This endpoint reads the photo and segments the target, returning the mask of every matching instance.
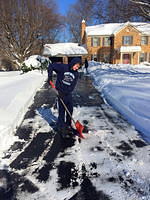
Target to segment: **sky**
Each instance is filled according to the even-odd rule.
[[[66,15],[70,5],[75,3],[77,1],[75,0],[58,0],[56,1],[59,9],[59,11],[61,14],[62,15]],[[65,27],[64,31],[63,29],[59,36],[60,43],[61,42],[68,42],[69,37],[69,33],[67,29]]]
[[[59,9],[61,13],[61,14],[65,15],[68,9],[68,8],[70,5],[71,4],[75,3],[76,0],[57,0],[58,6],[59,4]]]
[[[48,181],[39,182],[37,178],[38,173],[35,173],[36,169],[44,167],[49,164],[43,158],[49,151],[52,144],[50,141],[48,147],[42,153],[39,158],[33,160],[25,170],[21,168],[16,171],[19,175],[23,175],[31,181],[40,190],[33,193],[17,191],[17,199],[26,200],[35,200],[33,199],[46,200],[53,199],[57,200],[64,199],[68,200],[78,193],[83,194],[79,191],[86,186],[82,182],[84,177],[90,179],[91,188],[97,191],[97,194],[105,193],[111,197],[107,199],[123,200],[127,199],[146,200],[150,199],[149,184],[150,177],[149,158],[149,146],[138,146],[138,142],[142,142],[138,136],[138,132],[131,126],[119,117],[117,112],[106,104],[102,108],[95,106],[91,107],[85,106],[75,108],[73,116],[75,120],[79,120],[83,125],[83,121],[88,121],[89,134],[85,134],[85,139],[80,142],[77,139],[74,146],[65,149],[65,152],[61,152],[54,161],[53,168],[50,172]],[[135,118],[136,124],[140,122],[142,127],[149,130],[149,123],[145,124],[143,120],[145,119],[149,120],[150,105],[149,100],[150,93],[148,92],[143,95],[143,91],[148,91],[150,87],[150,67],[142,65],[140,66],[118,65],[111,65],[107,64],[101,65],[98,63],[94,62],[89,65],[89,73],[93,78],[94,84],[99,92],[102,93],[103,97],[115,107],[120,102],[117,108],[124,111],[129,120]],[[20,72],[0,72],[0,117],[0,150],[0,159],[4,151],[8,149],[10,145],[17,141],[19,142],[19,138],[14,135],[15,126],[20,123],[29,106],[33,101],[34,94],[44,83],[47,77],[47,73],[42,74],[36,70],[20,75]],[[35,118],[27,118],[22,122],[25,129],[32,125],[32,136],[28,142],[34,141],[38,134],[49,134],[52,128],[46,119],[43,117],[42,112],[48,113],[48,118],[52,119],[50,113],[57,117],[58,113],[43,104],[36,112]],[[71,168],[72,176],[70,182],[70,187],[61,188],[61,183],[59,175],[60,167],[68,167],[71,162],[75,168]],[[0,166],[2,169],[4,164],[7,166],[18,156],[30,146],[24,148],[19,151],[10,152],[10,157],[6,157],[0,160]],[[109,119],[117,120],[118,123],[115,125],[105,117],[109,115]],[[87,98],[94,99],[94,97],[91,93]],[[132,157],[126,156],[126,153],[131,153]],[[34,57],[32,57],[33,64],[35,62]],[[25,161],[21,160],[18,164]],[[128,147],[128,151],[124,150]]]

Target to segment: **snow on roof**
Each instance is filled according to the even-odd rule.
[[[44,47],[43,55],[55,56],[62,55],[84,55],[88,54],[87,50],[82,46],[79,46],[78,43],[57,43],[53,44],[45,44]]]
[[[87,26],[86,29],[86,34],[89,35],[94,35],[92,36],[101,35],[111,35],[116,33],[123,28],[128,25],[132,25],[133,26],[138,30],[144,34],[149,35],[150,35],[150,23],[137,23],[127,22],[125,23],[115,23],[101,24],[93,26]]]
[[[118,23],[111,23],[109,24],[103,24],[92,26],[88,26],[86,27],[86,31],[87,35],[109,35],[113,34],[116,30],[117,28],[121,26],[122,28],[122,25]]]
[[[120,51],[121,52],[140,52],[141,50],[141,46],[121,46]]]
[[[150,35],[150,23],[132,23],[133,27],[134,25],[136,29],[137,29],[144,34],[149,35]]]

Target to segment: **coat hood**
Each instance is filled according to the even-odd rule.
[[[82,62],[80,58],[73,58],[69,64],[69,67],[72,68],[75,64],[79,63],[81,66]]]

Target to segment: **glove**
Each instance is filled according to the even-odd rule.
[[[50,80],[52,82],[53,81],[51,76],[49,77],[48,77],[47,81],[50,86]]]
[[[58,97],[58,91],[57,91],[55,86],[53,82],[52,81],[51,79],[49,82],[49,83],[52,88],[52,92],[53,90],[54,92]]]
[[[55,86],[52,80],[49,80],[49,84],[50,84],[52,88],[55,88]]]

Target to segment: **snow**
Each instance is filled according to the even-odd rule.
[[[111,23],[109,24],[103,24],[92,26],[88,26],[86,27],[86,31],[87,35],[109,35],[113,34],[116,30],[117,29],[122,28],[123,26],[122,24],[116,23]]]
[[[41,74],[40,72],[36,71],[29,72],[21,75],[19,71],[14,71],[16,72],[0,72],[0,94],[1,92],[0,99],[0,131],[0,158],[3,154],[3,152],[9,148],[17,138],[18,137],[14,136],[14,132],[16,128],[20,123],[23,118],[23,117],[27,110],[28,106],[32,103],[33,99],[34,96],[37,90],[42,86],[46,76]]]
[[[89,71],[94,80],[94,84],[97,89],[101,92],[106,101],[110,104],[125,117],[125,119],[135,126],[136,129],[140,131],[145,139],[150,142],[150,114],[149,116],[150,110],[150,66],[140,65],[135,66],[129,65],[114,65],[95,63],[97,64],[91,62],[91,66],[89,69]]]
[[[150,33],[150,24],[148,23],[137,23],[128,22],[124,23],[113,23],[101,24],[93,26],[88,26],[86,27],[86,31],[87,35],[94,35],[92,36],[101,35],[111,35],[116,33],[126,26],[131,24],[133,26],[138,30],[144,34],[145,34],[149,35]]]
[[[91,181],[98,191],[103,191],[112,197],[111,200],[134,200],[132,199],[141,200],[141,199],[148,200],[149,198],[149,181],[150,175],[149,166],[148,145],[144,148],[139,148],[134,147],[133,151],[134,155],[133,158],[129,158],[122,156],[117,147],[120,141],[129,142],[129,138],[132,141],[138,139],[137,132],[132,129],[129,125],[124,122],[125,127],[125,131],[120,130],[110,125],[103,115],[101,108],[95,107],[76,107],[74,111],[74,118],[80,121],[87,120],[90,122],[89,127],[91,127],[90,133],[86,135],[86,139],[79,143],[77,139],[75,145],[65,150],[65,152],[60,152],[55,160],[53,169],[50,171],[49,178],[46,182],[38,182],[36,178],[32,175],[36,168],[36,162],[40,163],[39,169],[41,169],[45,161],[41,158],[35,162],[33,166],[27,169],[30,173],[26,177],[41,189],[35,193],[31,194],[27,192],[22,192],[18,193],[17,199],[26,200],[32,200],[36,199],[43,200],[47,200],[52,199],[57,200],[64,199],[68,200],[80,190],[80,185],[82,182],[82,178],[85,174],[83,172],[83,165],[86,168],[86,176],[91,177]],[[72,171],[77,169],[77,177],[72,177],[71,182],[71,186],[68,188],[60,189],[58,171],[58,167],[61,162],[72,163],[76,164]],[[40,112],[37,117],[29,120],[35,124],[39,124],[41,133],[45,131],[45,126],[48,127],[48,123],[44,125],[43,122],[46,123]],[[116,112],[106,105],[102,108],[111,116],[115,118],[117,116]],[[130,184],[129,190],[123,189],[123,184]],[[116,183],[106,181],[112,177],[116,179]],[[58,114],[56,110],[50,109],[55,116]],[[74,182],[80,184],[76,187],[73,187]],[[119,183],[119,176],[123,179],[122,183]],[[133,185],[127,182],[131,180],[135,183]],[[116,154],[118,157],[110,156],[110,154]],[[37,125],[33,131],[39,130]],[[97,115],[101,115],[101,119],[98,118]],[[115,131],[115,135],[112,134],[112,130]],[[117,158],[123,160],[118,162]],[[67,172],[64,172],[64,177],[66,176]],[[95,168],[91,165],[95,163]],[[97,174],[97,178],[92,175]],[[141,195],[139,195],[139,190],[141,190]],[[44,108],[47,105],[43,105]],[[99,150],[100,147],[103,150]]]
[[[43,56],[35,55],[33,55],[28,58],[23,62],[26,66],[30,68],[31,66],[35,69],[38,69],[42,66],[40,65],[46,61],[49,63],[51,61],[49,59]]]
[[[140,131],[146,140],[150,142],[150,119],[149,115],[150,111],[150,66],[140,65],[135,66],[127,65],[117,65],[101,64],[94,62],[90,63],[89,71],[91,75],[94,79],[94,84],[98,90],[102,93],[102,96],[132,124],[134,125],[136,129]],[[16,138],[13,134],[14,130],[19,124],[32,101],[36,91],[41,87],[47,75],[43,75],[36,71],[29,72],[22,75],[18,72],[0,72],[0,89],[1,93],[0,100],[1,107],[0,108],[0,133],[0,155],[11,145]]]
[[[134,26],[141,32],[146,35],[150,35],[150,23],[133,23]]]
[[[31,55],[28,59],[23,62],[27,67],[31,67],[31,66],[35,68],[39,68],[41,65],[41,63],[37,60],[38,56],[36,55],[32,56]]]
[[[40,158],[27,168],[15,171],[21,175],[25,174],[25,177],[37,186],[40,190],[32,194],[26,191],[17,191],[17,199],[26,200],[35,200],[33,199],[46,200],[52,199],[56,200],[65,199],[67,200],[77,193],[81,187],[80,185],[85,175],[90,178],[92,183],[98,192],[102,191],[111,196],[113,200],[142,200],[148,200],[150,196],[149,191],[150,176],[149,165],[148,145],[142,148],[132,145],[132,149],[133,157],[122,156],[123,150],[118,148],[124,142],[131,144],[133,142],[139,140],[138,132],[125,121],[118,117],[118,113],[113,108],[117,110],[138,129],[140,129],[145,138],[150,141],[149,129],[150,97],[150,66],[142,65],[135,66],[127,65],[114,65],[98,63],[93,61],[89,63],[89,74],[93,79],[93,83],[103,97],[112,107],[107,104],[103,104],[102,108],[94,106],[92,107],[78,107],[74,108],[73,116],[76,120],[89,122],[89,134],[86,135],[86,139],[81,142],[77,140],[74,146],[65,149],[65,152],[60,152],[54,162],[54,168],[50,171],[49,178],[46,182],[39,182],[35,176],[35,170],[39,162],[39,170],[46,163],[43,157],[47,152],[43,152]],[[1,91],[0,102],[1,105],[0,110],[0,158],[13,142],[19,140],[14,135],[16,126],[19,126],[22,119],[29,106],[33,102],[33,98],[36,92],[43,84],[48,74],[42,74],[37,71],[33,71],[20,75],[20,72],[0,72],[0,93]],[[43,112],[57,116],[57,110],[44,109],[45,105],[35,112],[37,112],[34,118],[24,120],[23,125],[33,124],[33,134],[43,133],[47,132],[49,135],[51,128],[49,125],[49,118],[43,118]],[[74,163],[75,167],[77,177],[71,179],[71,185],[76,181],[79,185],[76,187],[71,187],[60,190],[59,186],[58,167],[62,161]],[[117,119],[118,124],[122,124],[124,129],[120,129],[116,127],[106,118],[106,114],[114,120]],[[11,158],[5,159],[7,165],[16,157],[19,152],[12,153]],[[109,182],[108,179],[114,178],[116,182]],[[53,141],[50,142],[47,151],[49,151]],[[93,95],[86,98],[94,99]],[[128,183],[128,190],[124,189]],[[91,164],[96,164],[94,169]],[[86,172],[82,171],[85,166]],[[123,180],[120,182],[120,176]],[[128,181],[132,180],[133,184]]]
[[[57,56],[62,55],[86,55],[88,54],[87,50],[83,47],[78,45],[78,43],[58,43],[54,44],[45,44],[44,47],[43,55]]]

